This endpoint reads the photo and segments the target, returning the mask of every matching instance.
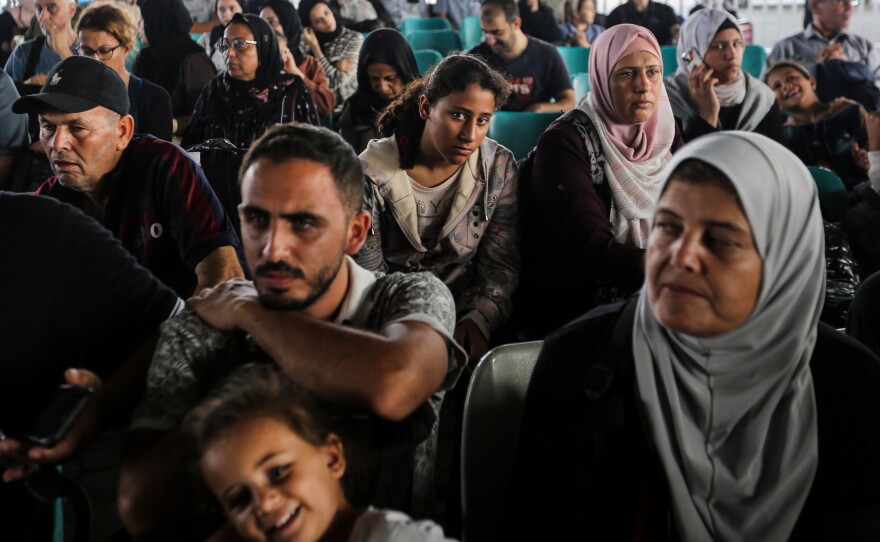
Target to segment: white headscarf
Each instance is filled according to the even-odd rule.
[[[722,108],[743,104],[737,125],[727,128],[740,130],[753,131],[760,123],[775,102],[775,96],[771,90],[759,80],[740,70],[738,77],[733,82],[722,85],[715,85],[714,90]],[[677,49],[678,59],[689,49],[695,49],[704,59],[708,52],[710,44],[724,22],[732,23],[741,35],[742,31],[735,18],[728,11],[712,8],[699,10],[688,16],[681,27]],[[675,116],[681,120],[685,131],[697,115],[696,107],[689,90],[687,64],[680,62],[674,75],[666,79],[666,86]]]
[[[698,159],[720,169],[734,184],[750,224],[763,267],[761,289],[754,311],[740,327],[720,336],[702,339],[668,330],[657,319],[651,307],[646,283],[638,303],[633,337],[639,407],[668,480],[678,534],[685,540],[788,540],[806,499],[818,465],[816,410],[810,366],[825,290],[824,233],[815,184],[801,160],[776,142],[759,134],[728,131],[703,136],[678,151],[668,169],[669,177],[683,160]]]

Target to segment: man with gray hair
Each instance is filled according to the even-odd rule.
[[[19,44],[13,51],[6,64],[4,69],[14,82],[41,86],[45,81],[47,72],[60,61],[76,54],[77,36],[72,26],[72,20],[77,8],[77,0],[35,0],[36,17],[44,35]]]

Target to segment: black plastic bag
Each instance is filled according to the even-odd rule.
[[[826,289],[825,302],[821,317],[822,321],[836,328],[845,327],[847,312],[855,294],[856,289],[859,283],[859,275],[846,232],[840,223],[824,221],[825,231]]]

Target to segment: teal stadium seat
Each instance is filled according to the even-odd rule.
[[[487,353],[476,367],[468,387],[464,409],[461,451],[463,542],[477,542],[498,539],[499,527],[504,525],[509,511],[507,496],[517,477],[513,471],[522,414],[527,388],[544,341],[536,341],[498,346]]]
[[[844,183],[837,174],[830,170],[823,167],[809,166],[808,168],[817,187],[821,213],[824,220],[831,222],[838,222],[842,221],[845,213],[849,207],[850,203]]]
[[[540,136],[544,131],[560,114],[555,112],[544,113],[497,111],[492,117],[487,135],[513,152],[516,160],[523,159],[536,144]]]
[[[449,52],[463,49],[460,33],[447,29],[445,30],[416,30],[405,34],[407,40],[410,44],[413,50],[422,50],[429,49],[437,51],[445,57]]]
[[[400,27],[400,32],[405,35],[416,30],[446,30],[451,29],[448,19],[437,17],[433,18],[407,18],[402,21]]]
[[[583,97],[590,91],[589,77],[589,73],[576,73],[572,75],[572,82],[575,94],[575,98],[579,101]]]
[[[414,53],[420,74],[426,74],[430,68],[431,68],[442,60],[443,56],[438,51],[432,50],[415,50]]]
[[[673,75],[676,71],[678,67],[678,62],[677,47],[673,45],[661,46],[661,53],[663,65],[663,74],[664,78]]]
[[[190,33],[190,36],[193,41],[198,42],[198,41],[202,36],[204,34],[200,33]]]
[[[759,45],[751,44],[747,44],[744,51],[743,59],[741,69],[755,77],[760,78],[763,69],[768,56],[765,48]]]
[[[568,70],[569,74],[582,73],[588,73],[589,59],[590,48],[578,47],[557,46],[557,50],[559,51]]]
[[[480,25],[480,21],[479,17],[473,16],[468,16],[463,19],[461,23],[460,32],[464,49],[468,50],[480,44],[483,40],[483,33]]]

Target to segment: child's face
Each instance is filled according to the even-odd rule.
[[[222,505],[229,522],[245,540],[254,542],[273,541],[318,541],[328,529],[338,509],[346,504],[340,481],[345,469],[345,462],[341,443],[334,434],[323,447],[316,447],[303,439],[283,423],[271,418],[257,418],[243,421],[232,426],[210,444],[201,459],[201,470],[207,485]]]

